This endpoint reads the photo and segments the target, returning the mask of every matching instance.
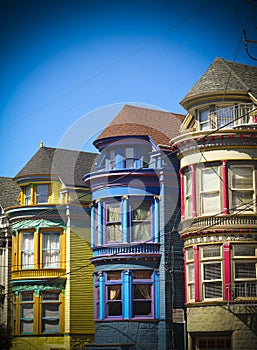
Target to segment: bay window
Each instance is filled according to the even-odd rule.
[[[201,214],[219,214],[221,210],[220,199],[220,177],[218,171],[219,171],[218,167],[213,167],[209,168],[200,169],[200,178],[200,210]]]
[[[34,233],[32,232],[23,232],[22,234],[21,253],[21,259],[22,269],[29,269],[34,268]]]

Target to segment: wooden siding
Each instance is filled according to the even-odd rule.
[[[90,245],[90,243],[73,232],[71,232],[70,253],[70,266],[71,270],[70,279],[70,330],[71,334],[94,334],[94,312],[93,289],[93,277],[92,275],[94,270],[93,265],[89,262],[92,255]],[[88,227],[85,231],[89,231]]]

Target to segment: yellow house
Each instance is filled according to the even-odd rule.
[[[90,170],[97,154],[45,147],[42,144],[38,151],[17,175],[14,179],[20,188],[19,205],[7,208],[6,213],[12,229],[12,257],[11,278],[12,300],[12,332],[14,337],[13,349],[45,349],[65,349],[80,348],[94,340],[93,289],[93,269],[91,265],[89,201],[91,197],[88,190],[82,180],[82,176]]]

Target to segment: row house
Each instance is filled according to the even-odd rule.
[[[19,204],[5,209],[12,232],[12,256],[11,275],[12,315],[13,349],[45,349],[68,349],[76,347],[82,347],[94,339],[94,333],[92,277],[93,270],[90,263],[91,254],[90,241],[90,226],[89,205],[91,198],[87,188],[82,180],[82,176],[85,172],[89,172],[96,156],[94,153],[82,152],[46,147],[42,144],[36,153],[13,179],[19,188]]]
[[[256,317],[257,311],[257,137],[257,67],[237,63],[217,58],[198,81],[193,86],[181,103],[188,113],[181,126],[180,135],[172,139],[171,145],[180,160],[181,194],[181,220],[180,235],[184,242],[185,266],[185,300],[187,311],[188,350],[225,349],[257,349],[257,339]]]
[[[92,261],[94,267],[95,343],[85,347],[89,349],[148,349],[152,348],[162,350],[174,348],[183,350],[183,324],[173,322],[173,310],[178,309],[183,312],[183,254],[182,243],[177,232],[179,221],[179,187],[178,176],[179,164],[175,155],[170,152],[169,140],[178,134],[183,115],[126,105],[93,143],[100,153],[95,169],[84,177],[85,184],[92,190],[91,223],[91,242],[93,254]]]

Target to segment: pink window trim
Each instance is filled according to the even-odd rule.
[[[185,218],[185,212],[184,195],[184,179],[183,172],[182,170],[178,171],[180,172],[180,180],[181,196],[181,220],[184,220]]]
[[[230,243],[224,243],[224,277],[225,299],[226,301],[230,301],[231,299],[231,276],[230,272],[231,268],[231,258],[230,247]]]
[[[195,302],[199,302],[200,300],[200,284],[199,265],[199,248],[198,246],[194,246],[194,261],[195,279]]]
[[[192,217],[196,217],[197,216],[196,207],[196,191],[195,174],[195,165],[190,165],[191,170],[192,174]]]
[[[222,178],[223,196],[223,214],[227,215],[229,213],[228,210],[228,201],[227,184],[227,167],[226,169],[227,160],[222,160]]]
[[[186,304],[187,301],[187,271],[186,256],[186,249],[183,249],[184,257],[184,298]]]

